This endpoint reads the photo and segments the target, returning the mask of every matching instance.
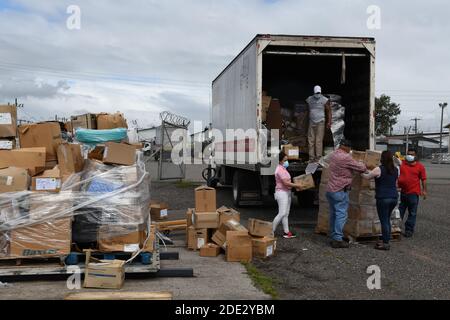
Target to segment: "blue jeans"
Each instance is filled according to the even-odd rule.
[[[409,213],[407,219],[405,223],[405,233],[409,233],[413,234],[415,230],[416,221],[417,215],[417,211],[419,203],[419,195],[413,194],[406,195],[402,193],[401,196],[401,202],[399,208],[399,210],[403,221],[407,208]]]
[[[344,227],[347,222],[348,215],[349,199],[349,193],[342,191],[340,192],[327,192],[326,196],[329,203],[330,211],[330,235],[332,240],[341,241],[343,240],[343,231]]]
[[[391,232],[392,228],[391,221],[391,215],[393,211],[397,205],[399,199],[393,198],[387,198],[383,199],[377,199],[376,206],[377,204],[377,210],[380,222],[381,222],[382,234],[382,239],[385,244],[389,244],[391,237]]]

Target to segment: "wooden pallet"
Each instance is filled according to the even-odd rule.
[[[185,231],[187,227],[187,222],[186,218],[181,220],[169,221],[160,222],[156,222],[155,224],[158,231],[166,234],[176,230],[181,230]]]
[[[0,258],[0,267],[17,266],[31,266],[46,263],[60,264],[58,265],[63,266],[65,265],[66,254],[61,256],[51,256],[35,257],[6,257]]]

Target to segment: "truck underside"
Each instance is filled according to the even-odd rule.
[[[371,57],[369,51],[365,49],[354,49],[322,48],[313,51],[309,48],[274,46],[269,46],[263,51],[262,68],[262,90],[273,98],[279,99],[282,108],[293,108],[296,103],[303,102],[313,94],[313,88],[316,84],[321,86],[324,94],[334,94],[342,97],[342,104],[346,110],[344,136],[352,141],[354,149],[364,151],[370,147],[371,73]],[[274,176],[261,176],[257,166],[251,170],[237,166],[221,166],[218,172],[218,176],[220,184],[233,185],[233,194],[236,206],[260,204],[266,196],[273,196],[275,183]],[[308,205],[312,204],[317,192],[313,190],[298,194],[300,202]],[[291,168],[291,175],[295,176],[304,173],[305,162],[294,162]],[[334,147],[333,138],[329,129],[324,140],[324,147]],[[316,183],[320,183],[321,170],[314,175]],[[345,51],[345,58],[341,52]]]

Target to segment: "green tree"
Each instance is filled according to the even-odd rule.
[[[392,99],[388,96],[383,94],[378,98],[376,98],[375,106],[376,126],[376,132],[377,136],[382,135],[388,135],[392,132],[394,125],[398,123],[397,117],[401,112],[400,105],[390,101]]]

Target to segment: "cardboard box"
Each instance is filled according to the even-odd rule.
[[[145,230],[142,234],[142,248],[143,252],[154,252],[155,248],[156,240],[156,225],[151,224],[150,227]]]
[[[86,254],[86,264],[84,284],[83,286],[86,288],[113,289],[121,289],[123,285],[125,278],[125,271],[124,269],[125,261],[119,260],[100,260],[90,257],[90,250]]]
[[[192,226],[191,226],[187,228],[187,241],[188,249],[193,250],[197,250],[199,249],[207,243],[208,243],[208,230],[206,229],[196,229]]]
[[[43,258],[67,255],[71,252],[72,234],[71,230],[72,217],[67,218],[63,218],[52,221],[47,221],[42,223],[14,229],[10,233],[11,237],[10,244],[10,257],[16,258],[25,257],[39,257]]]
[[[364,163],[365,161],[366,166],[370,167],[371,166],[376,167],[380,165],[381,159],[381,154],[383,154],[379,151],[373,151],[367,150],[366,152],[365,159]]]
[[[123,114],[118,112],[118,113],[113,114],[103,113],[97,115],[97,129],[100,130],[105,130],[119,128],[128,128],[128,126]]]
[[[217,257],[220,253],[221,248],[217,245],[216,244],[208,243],[200,248],[200,256],[203,257]]]
[[[46,161],[53,161],[57,160],[57,147],[62,143],[61,132],[61,128],[59,122],[43,122],[45,123],[40,123],[23,125],[19,126],[18,133],[19,131],[19,139],[21,148],[25,148],[46,147]]]
[[[16,138],[4,138],[0,139],[0,150],[12,150],[16,148]]]
[[[283,152],[287,155],[289,160],[298,160],[300,156],[300,151],[299,147],[297,147],[290,145],[286,145],[282,147]]]
[[[227,231],[226,238],[226,262],[250,262],[252,259],[252,250],[253,252],[252,243],[252,238],[246,232],[236,231]]]
[[[131,166],[136,163],[136,148],[128,144],[121,143],[107,142],[105,145],[105,147],[103,155],[103,159],[102,159],[105,164],[115,164],[120,165]]]
[[[293,180],[295,184],[299,184],[302,186],[301,189],[302,190],[306,190],[313,189],[316,187],[314,179],[312,174],[308,174],[306,175],[302,175],[294,178]]]
[[[205,186],[202,186],[195,189],[195,211],[198,212],[214,212],[217,210],[216,197],[216,189]]]
[[[193,225],[193,218],[194,220],[193,216],[195,212],[195,209],[191,208],[189,208],[186,213],[187,227],[189,227]]]
[[[224,206],[216,210],[219,214],[219,226],[224,223],[230,220],[234,220],[238,222],[240,221],[240,214],[238,211]]]
[[[46,159],[46,153],[45,148],[21,148],[23,149],[7,150],[0,150],[0,168],[15,167],[28,169],[31,176],[33,176],[39,173],[44,171],[45,167]]]
[[[150,205],[150,213],[152,220],[157,220],[155,221],[161,220],[168,219],[168,205],[165,203],[161,203],[152,201]]]
[[[0,106],[0,138],[16,137],[17,129],[17,107],[14,105],[2,105],[4,106]]]
[[[196,211],[193,216],[194,217],[193,224],[196,229],[215,229],[219,228],[219,213],[215,212],[198,212]]]
[[[97,130],[97,116],[98,115],[89,113],[89,114],[80,115],[78,116],[74,116],[71,118],[71,122],[72,132],[75,133],[76,129],[80,128],[87,129]]]
[[[28,190],[31,180],[29,175],[27,169],[11,167],[4,169],[0,169],[0,193],[23,191]]]
[[[256,219],[249,219],[248,222],[248,229],[249,233],[253,236],[262,237],[271,236],[273,233],[273,223]]]
[[[229,220],[224,223],[220,225],[219,229],[214,233],[212,239],[216,244],[225,249],[226,245],[226,237],[227,231],[240,231],[248,234],[248,230],[237,221],[233,220]]]
[[[252,238],[253,257],[260,258],[264,259],[274,255],[274,254],[276,250],[276,239],[272,237],[266,237],[262,238]]]
[[[57,149],[57,154],[59,167],[63,175],[77,173],[82,171],[84,166],[84,160],[81,149],[81,145],[75,144],[64,143],[59,145]]]
[[[45,171],[41,174],[32,178],[32,186],[31,190],[41,192],[58,192],[61,190],[62,182],[62,178],[61,173],[58,167],[53,168],[55,169]]]

